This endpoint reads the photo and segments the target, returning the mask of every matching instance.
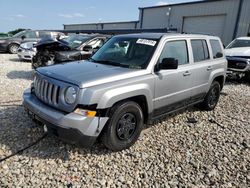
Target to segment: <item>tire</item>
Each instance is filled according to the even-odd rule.
[[[105,126],[103,131],[104,131],[102,135],[101,140],[105,146],[109,149],[114,151],[118,151],[126,149],[132,146],[137,140],[138,139],[143,128],[143,113],[141,108],[137,103],[130,101],[127,101],[116,104],[110,111],[110,118],[108,122]]]
[[[249,71],[245,73],[245,80],[250,83],[250,71]]]
[[[200,105],[201,108],[205,110],[209,111],[213,110],[216,106],[219,100],[220,94],[221,89],[220,86],[219,82],[215,81],[211,84],[211,86],[204,100]]]
[[[8,48],[8,51],[12,54],[16,54],[18,50],[19,46],[18,44],[10,44]]]

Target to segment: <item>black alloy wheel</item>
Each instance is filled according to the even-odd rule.
[[[116,151],[118,151],[129,148],[131,146],[136,142],[139,137],[144,125],[143,114],[141,107],[135,102],[131,101],[123,101],[114,105],[111,109],[109,113],[109,119],[106,125],[105,126],[101,136],[101,139],[104,145],[111,150]]]
[[[133,135],[135,131],[137,124],[135,115],[134,115],[131,113],[125,113],[118,121],[117,130],[116,128],[118,138],[121,140],[126,140],[130,139]]]
[[[216,106],[219,100],[221,88],[220,89],[220,85],[218,81],[214,81],[211,85],[211,86],[204,100],[201,104],[200,106],[202,109],[210,111],[214,109]]]

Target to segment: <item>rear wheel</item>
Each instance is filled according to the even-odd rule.
[[[215,81],[214,81],[211,86],[210,89],[207,94],[204,100],[201,104],[200,107],[205,110],[209,110],[209,111],[213,110],[216,106],[219,100],[220,95],[220,91],[221,91],[219,82]]]
[[[10,44],[8,48],[9,52],[12,54],[16,54],[18,50],[19,46],[18,44]]]
[[[112,108],[110,112],[110,118],[107,125],[105,126],[103,134],[101,139],[102,139],[103,144],[108,148],[114,151],[118,151],[129,148],[131,146],[136,142],[142,130],[143,126],[143,115],[142,111],[140,107],[137,103],[131,101],[127,101],[127,102],[118,103],[113,107]]]

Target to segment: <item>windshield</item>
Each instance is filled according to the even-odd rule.
[[[237,39],[233,41],[227,48],[227,49],[234,48],[246,47],[250,47],[250,40],[247,40]]]
[[[99,50],[92,56],[91,60],[98,63],[108,64],[116,66],[120,66],[130,68],[141,69],[145,69],[148,65],[149,61],[151,58],[157,45],[158,39],[142,39],[138,38],[122,37],[113,37]]]
[[[68,47],[69,46],[72,48],[77,48],[85,42],[90,39],[88,36],[78,35],[72,35],[68,37],[61,40],[68,42],[66,43],[68,43]]]
[[[22,35],[26,33],[26,31],[23,31],[19,32],[12,36],[15,38],[18,38],[22,36]]]

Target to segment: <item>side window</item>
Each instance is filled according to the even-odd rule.
[[[92,41],[87,45],[93,46],[91,47],[94,48],[92,49],[99,48],[104,44],[104,40],[102,39],[96,39]]]
[[[25,37],[28,38],[36,38],[37,36],[36,37],[36,32],[34,31],[27,31],[27,33],[25,33]]]
[[[223,54],[221,46],[219,41],[217,40],[210,40],[211,47],[212,49],[213,57],[214,59],[223,57]]]
[[[51,35],[51,33],[46,31],[39,31],[39,37],[42,38],[50,37]]]
[[[209,56],[207,44],[205,40],[191,40],[191,44],[193,52],[194,62],[198,62],[203,61],[209,59]]]
[[[174,58],[178,60],[178,63],[179,65],[188,64],[188,59],[187,42],[184,40],[180,40],[178,41],[171,41],[166,43],[160,56],[159,60],[160,64],[164,58]]]

